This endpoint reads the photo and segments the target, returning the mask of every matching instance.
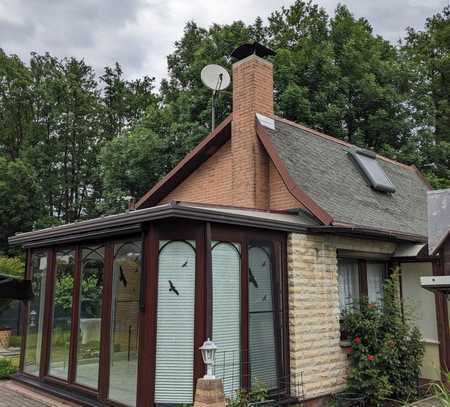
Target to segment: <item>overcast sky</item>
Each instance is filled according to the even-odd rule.
[[[112,65],[116,60],[121,64],[127,77],[133,78],[146,74],[154,76],[159,80],[166,75],[166,56],[172,52],[174,42],[180,38],[186,21],[194,20],[201,26],[208,26],[213,22],[223,24],[239,19],[251,24],[258,15],[265,18],[274,10],[292,2],[287,0],[73,0],[0,0],[0,47],[8,53],[17,54],[27,61],[32,50],[41,53],[47,51],[58,57],[71,56],[82,57],[100,73],[104,65]],[[347,0],[341,2],[347,5],[355,15],[367,17],[377,32],[393,42],[403,36],[405,27],[423,28],[425,18],[441,10],[450,0]],[[315,0],[332,15],[339,0]]]

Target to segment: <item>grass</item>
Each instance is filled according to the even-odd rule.
[[[442,382],[438,384],[439,383],[433,383],[432,385],[432,389],[435,395],[440,401],[444,407],[450,407],[450,388],[448,387],[450,383],[450,372],[448,372],[447,375],[447,384]]]

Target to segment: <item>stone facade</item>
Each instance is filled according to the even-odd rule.
[[[392,254],[395,249],[395,244],[387,242],[329,236],[289,234],[287,247],[288,251],[289,314],[290,355],[291,372],[293,379],[299,378],[302,373],[304,395],[307,399],[338,392],[344,388],[346,375],[349,367],[347,354],[340,344],[339,305],[337,271],[337,250],[341,249],[365,252]]]

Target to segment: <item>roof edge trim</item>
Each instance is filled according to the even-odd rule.
[[[136,205],[136,209],[142,208],[151,205],[155,204],[158,202],[179,184],[184,178],[177,182],[176,178],[184,167],[190,163],[212,143],[232,121],[232,112],[207,136],[192,150],[164,177],[159,181],[146,193],[139,199]],[[172,188],[166,184],[172,182],[175,184]],[[165,194],[163,191],[165,186],[169,189]],[[155,196],[158,198],[155,203],[154,199]],[[157,196],[159,192],[163,196]],[[193,170],[189,172],[192,173]]]
[[[263,145],[267,153],[274,164],[289,192],[313,214],[318,219],[324,224],[327,225],[331,224],[333,220],[332,216],[329,214],[307,195],[295,182],[289,174],[285,165],[275,148],[263,125],[256,119],[256,132],[259,139]]]

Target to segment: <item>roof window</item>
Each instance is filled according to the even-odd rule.
[[[367,178],[369,182],[371,187],[376,190],[382,192],[387,192],[391,193],[395,192],[395,187],[384,171],[380,164],[377,160],[376,154],[374,152],[366,150],[359,150],[355,152],[351,152],[351,154],[357,164]]]

